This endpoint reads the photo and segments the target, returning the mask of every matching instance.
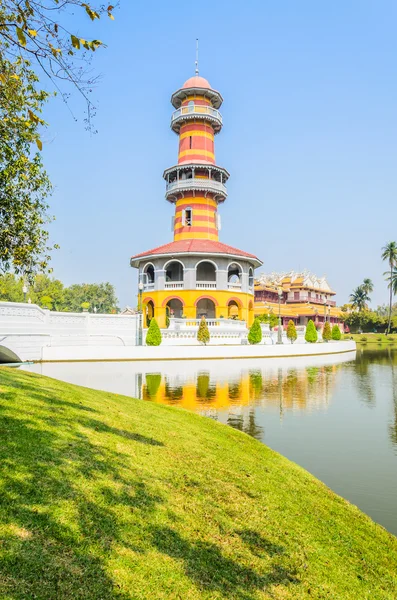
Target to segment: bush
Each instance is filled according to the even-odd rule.
[[[287,330],[287,337],[291,342],[292,344],[297,338],[297,333],[295,325],[293,321],[291,319],[288,323]]]
[[[306,329],[305,337],[305,341],[309,343],[313,343],[317,342],[318,336],[316,328],[313,321],[310,319],[307,324]]]
[[[146,338],[146,345],[151,346],[158,346],[161,344],[162,338],[161,332],[157,322],[155,318],[151,318],[150,324]]]
[[[338,326],[336,325],[334,325],[332,329],[331,336],[333,340],[337,341],[341,340],[342,335],[340,330]]]
[[[251,344],[257,344],[261,342],[262,338],[262,331],[259,318],[255,318],[254,322],[252,324],[248,334],[248,342]]]
[[[360,339],[361,342],[367,342],[367,338],[366,336],[362,336]]]
[[[202,316],[197,335],[197,338],[199,342],[205,345],[210,341],[210,335],[206,320],[204,316]]]
[[[248,335],[248,342],[251,344],[257,344],[261,342],[262,338],[261,320],[256,317],[253,322],[249,330]]]
[[[330,324],[327,320],[324,324],[322,335],[323,340],[327,342],[331,339],[331,329]]]

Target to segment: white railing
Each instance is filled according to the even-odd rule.
[[[209,116],[217,121],[222,125],[222,117],[220,112],[216,109],[209,106],[196,105],[192,106],[184,106],[180,108],[173,112],[172,117],[172,124],[181,118],[191,117],[193,118],[196,116],[202,117]]]
[[[165,282],[165,288],[168,289],[183,289],[184,285],[184,282],[182,281],[176,281],[172,282]]]
[[[212,327],[237,330],[246,330],[246,322],[232,319],[218,318],[207,318],[206,321],[208,327]],[[184,318],[175,318],[171,317],[169,329],[172,330],[177,330],[193,328],[198,328],[202,319]]]
[[[166,188],[167,194],[173,192],[189,190],[194,189],[204,189],[216,193],[218,192],[226,196],[227,192],[226,188],[224,184],[218,181],[212,179],[196,178],[192,178],[188,179],[181,179],[167,183]]]
[[[216,282],[211,282],[197,281],[196,284],[196,289],[216,289],[217,285]]]
[[[231,283],[230,281],[228,284],[228,288],[231,289],[237,289],[235,290],[241,289],[241,282]]]
[[[148,283],[144,284],[143,289],[146,291],[150,290],[154,290],[155,285],[154,282],[150,282],[152,283]]]

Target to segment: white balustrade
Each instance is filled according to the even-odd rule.
[[[220,112],[216,109],[212,107],[200,105],[187,105],[180,108],[173,112],[172,117],[172,123],[182,118],[189,117],[195,118],[195,116],[202,117],[208,116],[214,118],[222,125],[222,117]]]
[[[241,289],[241,282],[235,282],[233,283],[229,282],[228,285],[228,289],[233,289],[237,290]]]
[[[217,285],[216,282],[209,282],[197,281],[196,284],[196,288],[199,289],[216,289]]]
[[[165,282],[165,289],[183,289],[184,285],[184,282],[182,281],[175,281],[173,282]]]
[[[176,180],[166,184],[166,190],[167,193],[190,190],[199,189],[204,189],[216,193],[220,193],[225,196],[227,195],[227,191],[225,185],[218,181],[212,179],[198,178],[192,178],[188,179],[182,179]]]

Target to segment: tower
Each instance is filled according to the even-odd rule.
[[[190,78],[172,95],[171,100],[174,110],[171,119],[171,128],[178,136],[179,140],[177,164],[165,170],[163,176],[166,182],[166,200],[174,206],[174,215],[172,219],[173,242],[136,255],[131,258],[130,265],[139,269],[139,280],[143,288],[143,303],[146,315],[145,326],[154,315],[162,328],[167,327],[172,317],[176,319],[186,317],[190,323],[204,315],[216,325],[218,319],[231,317],[240,319],[250,326],[253,320],[254,282],[254,269],[262,264],[256,256],[220,242],[219,237],[221,222],[218,208],[227,198],[226,183],[229,177],[227,170],[216,163],[214,138],[222,130],[222,117],[219,109],[223,101],[221,94],[210,86],[209,82],[199,75],[196,68],[196,75]]]

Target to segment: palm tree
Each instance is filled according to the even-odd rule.
[[[374,286],[372,280],[368,278],[367,278],[363,280],[362,286],[361,286],[366,293],[367,294],[371,293],[374,289]]]
[[[350,295],[350,300],[352,304],[353,309],[357,309],[358,311],[362,311],[367,307],[367,303],[371,301],[366,290],[363,285],[359,285]]]
[[[389,317],[388,321],[387,334],[390,333],[391,321],[392,310],[393,290],[393,282],[392,284],[393,276],[393,272],[396,266],[397,262],[397,243],[393,241],[386,244],[386,246],[382,248],[382,253],[381,257],[383,261],[388,261],[389,265],[389,287],[390,291],[389,306]]]
[[[352,304],[352,308],[358,310],[359,314],[359,332],[361,332],[361,311],[365,310],[369,301],[371,300],[368,295],[363,286],[364,285],[359,285],[350,295],[350,300]]]

